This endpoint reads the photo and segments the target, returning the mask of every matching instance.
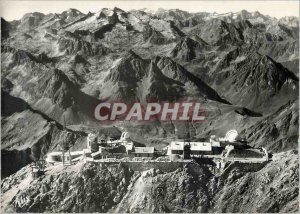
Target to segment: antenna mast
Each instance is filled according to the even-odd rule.
[[[68,144],[68,148],[69,162],[70,166],[71,164],[71,156],[70,151],[70,147]],[[64,118],[64,130],[66,133],[66,126],[65,115]],[[63,147],[64,145],[64,150],[65,148],[65,141],[63,141],[64,143]],[[64,160],[64,156],[63,154],[63,158]],[[63,159],[63,163],[64,165],[64,161]]]
[[[62,161],[64,167],[65,165],[65,141],[63,138],[62,149]],[[64,122],[63,131],[65,130],[65,115],[63,118]]]

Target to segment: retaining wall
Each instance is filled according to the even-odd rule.
[[[92,162],[96,164],[103,164],[108,165],[117,164],[121,164],[133,170],[134,171],[143,171],[148,170],[154,168],[154,169],[158,169],[164,172],[171,172],[183,167],[190,162],[166,162],[144,161],[121,161],[123,162],[116,161],[104,162],[86,161],[88,162]]]

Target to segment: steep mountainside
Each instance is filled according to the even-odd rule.
[[[231,102],[253,109],[262,110],[279,107],[283,103],[289,100],[296,99],[298,96],[298,77],[279,63],[275,62],[272,58],[255,52],[245,55],[240,49],[236,49],[224,57],[217,66],[217,70],[211,77],[215,82],[215,89],[218,91]]]
[[[292,149],[298,149],[297,139],[298,141],[299,108],[298,100],[294,101],[290,101],[279,108],[275,113],[268,116],[262,120],[256,123],[247,129],[244,130],[242,134],[255,146],[262,146],[272,151],[277,152]]]
[[[54,119],[58,121],[63,121],[62,117],[64,114],[68,123],[77,123],[81,121],[87,121],[92,120],[93,109],[100,101],[80,91],[77,84],[70,80],[70,78],[62,71],[53,67],[50,65],[55,63],[55,60],[41,55],[37,57],[23,50],[18,50],[8,47],[3,47],[4,54],[10,62],[7,67],[7,70],[3,68],[3,77],[12,82],[13,88],[10,93],[14,96],[20,97],[30,104],[33,108],[42,112]]]
[[[54,150],[60,150],[63,144],[70,147],[73,149],[85,147],[87,134],[83,132],[73,131],[69,129],[65,129],[61,124],[39,111],[32,109],[28,103],[21,99],[13,97],[3,90],[1,96],[6,101],[1,103],[1,116],[4,117],[1,121],[1,139],[2,151],[1,159],[2,165],[1,172],[3,177],[4,177],[18,170],[22,167],[33,161],[44,157],[47,152]]]
[[[265,164],[243,164],[233,163],[226,166],[224,170],[217,172],[211,171],[209,165],[189,164],[172,172],[165,172],[153,169],[147,171],[139,172],[125,166],[116,164],[106,165],[79,163],[63,170],[61,166],[53,166],[48,168],[46,175],[40,179],[32,180],[29,167],[25,167],[15,174],[3,180],[1,186],[3,193],[1,209],[7,212],[23,211],[36,212],[138,212],[157,213],[194,212],[255,212],[259,213],[280,212],[298,212],[298,192],[299,172],[298,155],[293,152],[277,154],[273,159],[275,161]],[[9,203],[12,198],[20,203]]]
[[[151,99],[163,100],[167,101],[168,100],[172,101],[183,97],[183,88],[181,83],[167,77],[160,71],[156,64],[148,60],[144,60],[132,51],[128,51],[112,69],[109,74],[104,81],[102,88],[103,92],[101,95],[104,97],[109,97],[115,99],[120,99],[126,101],[135,100],[146,101],[148,97]]]

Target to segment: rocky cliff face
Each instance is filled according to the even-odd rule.
[[[298,171],[298,158],[296,153],[290,151],[290,152],[277,154],[273,157],[273,161],[262,167],[263,166],[258,167],[254,165],[244,166],[246,165],[233,164],[226,169],[220,176],[219,187],[221,190],[217,192],[214,198],[214,207],[212,207],[211,211],[218,212],[254,212],[258,213],[263,212],[280,212],[296,212],[299,210],[299,206],[296,202],[298,199],[298,185],[293,185],[299,182]]]
[[[273,157],[273,161],[265,164],[243,164],[233,163],[225,166],[223,170],[214,170],[208,165],[189,164],[172,172],[165,172],[155,169],[139,172],[125,166],[116,164],[111,165],[89,164],[78,163],[77,165],[67,167],[64,169],[60,166],[53,166],[48,168],[45,175],[36,180],[32,179],[29,167],[25,167],[15,174],[3,180],[1,186],[3,191],[2,204],[2,210],[13,212],[116,212],[145,212],[149,213],[156,212],[234,212],[296,212],[298,208],[298,193],[299,171],[298,156],[295,151],[277,154]]]
[[[6,211],[47,212],[106,212],[112,207],[120,201],[125,193],[133,172],[128,169],[121,167],[117,165],[108,167],[107,166],[78,164],[65,170],[60,167],[52,167],[49,172],[49,175],[40,180],[32,180],[29,167],[25,168],[18,172],[23,179],[27,179],[28,183],[22,187],[23,191],[22,195],[28,196],[26,204],[23,204],[22,208],[11,204],[7,207]],[[3,190],[9,196],[13,190],[9,188],[12,183],[20,185],[21,179],[12,181],[9,176],[2,186]]]

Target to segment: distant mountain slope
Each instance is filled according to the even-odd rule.
[[[205,52],[209,50],[208,44],[200,38],[198,36],[198,41],[196,41],[188,37],[184,37],[186,38],[181,39],[174,48],[171,52],[170,55],[174,58],[176,58],[183,61],[187,61],[187,62],[191,61],[197,57],[201,56],[201,54],[205,55]]]
[[[285,150],[296,149],[298,148],[298,144],[299,112],[299,105],[298,100],[294,100],[287,103],[281,106],[275,113],[271,114],[262,120],[256,123],[250,127],[242,131],[241,135],[245,137],[251,144],[251,145],[264,147],[270,150],[270,151],[277,152]]]
[[[165,57],[156,57],[153,61],[142,58],[132,51],[130,51],[124,55],[111,71],[105,79],[101,89],[103,98],[110,97],[116,99],[129,100],[136,99],[142,101],[149,99],[162,101],[165,100],[175,101],[184,98],[200,98],[208,99],[229,104],[228,102],[220,97],[217,92],[212,89],[201,80],[186,70],[181,66],[173,61],[172,59]]]
[[[1,103],[1,112],[2,116],[1,125],[1,142],[2,148],[1,155],[1,159],[3,166],[1,170],[3,176],[7,176],[15,172],[27,164],[44,157],[44,156],[48,151],[59,150],[63,142],[66,146],[73,147],[84,147],[87,134],[83,132],[75,131],[68,129],[64,129],[62,125],[41,112],[34,109],[23,100],[9,95],[7,92],[2,91],[2,99],[4,99],[4,103]]]
[[[222,45],[242,42],[243,38],[242,32],[240,28],[236,27],[234,24],[225,22],[225,21],[218,19],[212,19],[199,25],[195,26],[191,32],[191,34],[196,35],[197,35],[210,44],[215,45]]]
[[[225,56],[224,61],[220,61],[218,67],[220,70],[213,74],[212,79],[214,79],[215,84],[214,88],[231,102],[252,109],[259,109],[262,111],[274,109],[284,102],[298,97],[298,77],[293,73],[269,57],[255,52],[244,55],[241,51],[235,53],[237,58],[234,60],[234,52]],[[226,63],[222,64],[223,62],[227,62],[227,66]]]
[[[149,97],[150,100],[161,100],[159,101],[167,100],[174,101],[174,100],[182,98],[184,93],[183,84],[167,77],[162,73],[155,63],[149,60],[145,60],[140,57],[132,51],[130,51],[123,56],[116,66],[112,69],[110,73],[106,78],[102,89],[103,93],[102,94],[103,98],[109,97],[115,99],[121,99],[125,101],[134,100],[146,101]]]
[[[191,97],[193,97],[202,96],[211,100],[212,100],[229,104],[230,103],[223,99],[218,95],[218,93],[211,88],[204,82],[188,71],[183,67],[175,62],[170,58],[166,57],[156,57],[155,61],[164,74],[170,78],[174,79],[183,83],[185,83],[186,87],[185,86],[186,91],[191,91]],[[194,92],[193,91],[197,91],[195,96]]]
[[[100,101],[80,91],[79,86],[70,80],[68,76],[62,71],[58,69],[52,69],[46,64],[41,63],[35,56],[25,51],[11,49],[7,49],[6,53],[11,60],[9,67],[10,71],[4,71],[6,78],[13,83],[14,89],[11,89],[13,95],[21,97],[32,106],[52,118],[58,121],[63,121],[62,117],[64,115],[67,121],[71,123],[78,123],[82,121],[92,121],[94,108]]]

